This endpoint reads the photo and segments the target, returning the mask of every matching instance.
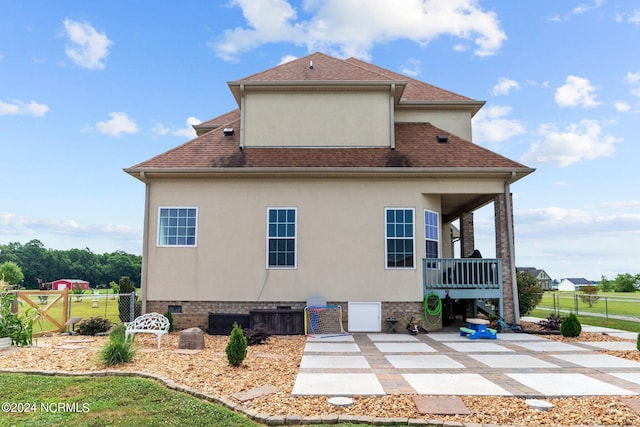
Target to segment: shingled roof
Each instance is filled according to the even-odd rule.
[[[240,128],[240,110],[234,110],[196,126],[199,136],[175,148],[127,169],[128,173],[136,175],[143,171],[165,172],[214,171],[244,170],[249,168],[278,169],[313,169],[317,168],[372,169],[433,170],[516,171],[518,178],[532,172],[528,167],[447,132],[428,123],[395,123],[395,147],[323,148],[295,147],[246,147],[241,150],[239,131],[229,136],[224,135],[224,128]],[[402,103],[446,103],[469,104],[471,109],[479,108],[483,103],[352,58],[344,61],[321,53],[316,53],[306,57],[298,59],[229,83],[230,88],[243,84],[274,82],[288,83],[303,82],[397,82],[403,86]],[[438,142],[438,135],[448,135],[448,143]]]

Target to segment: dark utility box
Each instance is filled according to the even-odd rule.
[[[266,330],[276,335],[300,335],[304,334],[304,310],[280,309],[256,309],[250,311],[250,327],[253,328],[259,324],[263,324]]]
[[[208,324],[208,333],[212,335],[230,335],[234,323],[238,323],[243,329],[250,327],[250,315],[248,314],[213,313],[209,313]]]

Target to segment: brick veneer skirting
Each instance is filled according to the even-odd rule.
[[[289,307],[293,309],[304,309],[306,302],[292,301],[270,302],[239,302],[217,301],[153,301],[147,300],[146,311],[151,312],[165,313],[172,306],[181,306],[182,313],[172,313],[174,326],[177,330],[198,327],[206,331],[208,327],[208,313],[246,314],[255,309],[275,309],[279,307]],[[403,321],[404,319],[409,320],[413,317],[420,320],[423,315],[423,302],[381,302],[381,330],[386,333],[387,327],[385,320],[389,317],[397,317],[400,321],[397,332],[406,332]],[[348,302],[328,302],[329,305],[341,305],[343,313],[343,328],[348,331]],[[431,319],[421,324],[428,330],[436,330],[442,328],[442,323],[436,319]]]

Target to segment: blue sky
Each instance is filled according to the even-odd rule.
[[[543,268],[553,277],[614,278],[617,273],[640,273],[640,147],[638,134],[640,115],[640,0],[557,1],[553,0],[490,1],[470,0],[256,0],[161,2],[144,0],[99,2],[0,0],[0,142],[2,149],[0,220],[0,243],[41,240],[48,249],[89,248],[98,254],[118,250],[141,254],[144,185],[121,171],[192,138],[192,125],[237,108],[226,83],[318,50],[342,58],[353,56],[487,103],[474,120],[474,142],[538,170],[513,186],[517,265]],[[476,244],[486,258],[495,256],[493,233],[493,206],[476,213]]]

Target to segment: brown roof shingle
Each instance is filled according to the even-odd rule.
[[[444,168],[484,168],[488,169],[502,168],[519,169],[527,167],[523,165],[454,135],[448,135],[448,143],[437,143],[437,136],[448,133],[428,123],[397,123],[395,127],[395,150],[386,147],[364,148],[278,148],[249,147],[240,151],[238,131],[231,136],[224,136],[222,127],[217,129],[146,161],[132,167],[128,171],[132,172],[148,169],[186,169],[269,168]],[[239,121],[226,124],[230,127],[239,128]]]

